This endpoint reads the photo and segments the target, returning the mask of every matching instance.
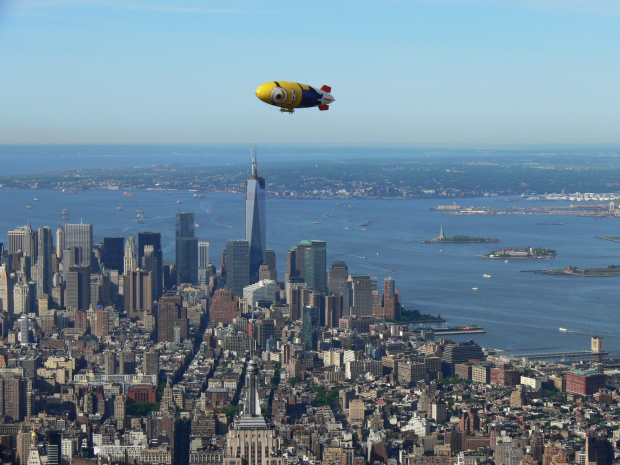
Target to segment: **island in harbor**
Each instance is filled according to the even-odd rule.
[[[499,242],[499,240],[494,238],[485,238],[473,236],[460,235],[456,235],[451,237],[446,237],[443,230],[443,228],[441,225],[439,237],[423,240],[422,243],[480,243],[495,242]]]
[[[564,269],[555,269],[539,270],[535,272],[547,275],[579,276],[586,277],[615,277],[620,276],[620,265],[611,265],[604,268],[580,268],[572,266],[569,266]]]
[[[503,248],[485,255],[480,256],[484,258],[495,259],[548,259],[553,258],[558,254],[553,250],[548,248],[534,247],[529,247],[525,248]]]

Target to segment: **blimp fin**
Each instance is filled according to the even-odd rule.
[[[317,108],[322,111],[329,110],[329,105],[321,105]]]
[[[326,85],[323,85],[321,88],[322,91],[329,93],[331,93],[331,87]]]

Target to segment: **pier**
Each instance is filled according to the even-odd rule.
[[[548,359],[558,359],[575,361],[582,360],[590,360],[597,357],[604,358],[608,355],[608,352],[602,351],[583,350],[583,351],[550,352],[529,353],[512,355],[516,357],[541,360]]]
[[[482,328],[478,328],[480,329],[464,330],[452,330],[442,331],[432,330],[434,331],[436,336],[451,335],[456,335],[477,334],[482,334],[487,332]]]

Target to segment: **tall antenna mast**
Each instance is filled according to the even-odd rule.
[[[258,167],[257,165],[256,148],[256,141],[255,144],[253,151],[251,143],[249,143],[251,152],[252,162],[252,176],[256,176]]]

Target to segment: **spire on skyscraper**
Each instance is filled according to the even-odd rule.
[[[243,429],[268,429],[267,425],[261,411],[258,393],[258,379],[259,369],[256,361],[251,357],[246,369],[246,392],[243,413],[234,420],[234,428],[238,430]]]

